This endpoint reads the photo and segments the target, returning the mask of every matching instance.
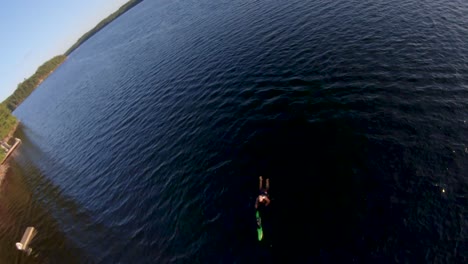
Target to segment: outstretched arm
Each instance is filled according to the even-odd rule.
[[[263,186],[262,187],[263,183],[263,179],[262,176],[259,176],[259,190],[262,190]]]
[[[266,205],[267,207],[270,203],[271,202],[269,198],[265,196],[265,198],[264,198],[266,202],[265,206]]]
[[[270,186],[269,182],[269,178],[267,178],[266,181],[266,190],[268,191]]]

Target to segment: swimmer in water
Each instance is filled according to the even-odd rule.
[[[271,201],[269,197],[268,190],[269,192],[269,181],[268,177],[266,180],[265,188],[263,188],[263,179],[261,175],[259,178],[259,194],[256,200],[255,204],[255,208],[257,209],[260,207],[265,207],[269,205]]]

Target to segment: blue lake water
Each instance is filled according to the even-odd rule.
[[[359,1],[355,0],[315,1],[203,1],[144,1],[116,20],[77,49],[14,113],[22,123],[16,134],[24,142],[12,159],[12,170],[2,187],[0,213],[5,220],[0,225],[0,261],[22,263],[405,263],[467,263],[468,254],[468,179],[468,1]],[[257,193],[259,175],[270,178],[272,203],[265,221],[265,242],[256,242],[254,201]],[[32,256],[25,256],[14,250],[14,244],[28,225],[36,226],[39,231]]]

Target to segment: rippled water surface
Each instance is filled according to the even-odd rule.
[[[467,263],[468,123],[468,1],[381,1],[324,1],[145,1],[123,15],[76,50],[14,113],[22,122],[17,134],[24,142],[12,160],[12,168],[1,191],[0,262],[74,263],[253,263]],[[265,219],[265,242],[257,244],[253,206],[260,174],[271,179],[272,205]],[[14,244],[28,225],[35,225],[39,231],[32,256],[27,257],[15,251]]]

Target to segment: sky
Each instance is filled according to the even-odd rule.
[[[62,54],[70,47],[85,33],[90,30],[98,23],[129,0],[6,0],[0,0],[0,102],[13,93],[19,83],[33,74],[39,66],[56,55]]]

